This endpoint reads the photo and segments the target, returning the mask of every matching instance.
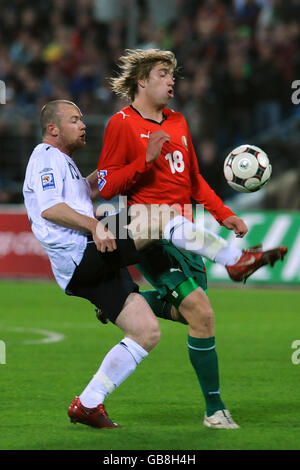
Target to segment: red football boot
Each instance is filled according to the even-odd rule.
[[[226,266],[227,271],[230,277],[234,281],[239,282],[243,281],[245,283],[248,277],[251,275],[261,267],[265,265],[270,265],[273,267],[276,261],[280,259],[283,260],[287,252],[287,247],[283,246],[266,251],[262,251],[261,245],[244,250],[243,250],[241,258],[235,264],[230,266]]]
[[[99,404],[96,408],[87,408],[83,406],[81,402],[79,397],[75,397],[68,409],[68,415],[72,423],[76,423],[78,422],[92,427],[99,428],[114,428],[121,427],[116,423],[112,422],[107,413],[103,404]]]

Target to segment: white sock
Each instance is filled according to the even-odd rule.
[[[221,237],[206,229],[196,225],[182,216],[178,215],[173,218],[164,228],[164,238],[172,243],[179,248],[194,252],[212,261],[225,265],[235,264],[242,254],[241,250],[228,244],[228,242]]]
[[[224,266],[230,266],[236,263],[240,258],[242,254],[242,250],[238,248],[231,245],[226,246],[228,247],[221,248],[219,252],[216,254],[215,259],[214,261]]]
[[[80,396],[81,403],[88,408],[94,408],[99,404],[104,402],[104,399],[130,375],[135,371],[136,367],[149,353],[131,338],[124,338],[121,342],[112,348],[107,354],[102,362],[100,367],[94,376]]]

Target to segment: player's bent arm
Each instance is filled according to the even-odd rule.
[[[198,203],[203,205],[213,216],[221,226],[224,220],[231,216],[235,216],[234,212],[228,207],[224,205],[224,203],[210,186],[199,172],[199,168],[196,154],[193,145],[189,130],[187,128],[186,132],[189,151],[190,164],[191,190],[191,194],[194,200]]]
[[[126,194],[129,189],[149,167],[146,162],[146,150],[134,152],[135,146],[128,146],[128,140],[130,133],[120,113],[112,117],[107,126],[104,135],[102,148],[98,164],[98,185],[101,196],[105,199],[109,200],[120,194]]]
[[[206,209],[212,214],[219,223],[219,224],[225,226],[228,230],[233,230],[237,237],[237,238],[241,238],[245,236],[248,231],[247,226],[244,221],[235,215],[230,208],[224,205],[222,201],[210,187],[201,175],[196,175],[200,181],[198,192],[195,198],[199,203],[203,204]]]
[[[122,132],[118,135],[112,134],[112,126],[110,126],[104,137],[103,148],[100,157],[98,167],[98,184],[100,193],[103,198],[109,200],[120,194],[125,195],[129,190],[138,180],[144,173],[150,169],[153,163],[159,156],[165,142],[169,142],[170,136],[161,130],[159,130],[150,134],[147,149],[145,154],[129,155],[130,150],[121,145]],[[132,162],[128,163],[128,159],[133,160]]]
[[[98,165],[98,190],[104,199],[109,200],[116,196],[126,194],[131,187],[133,185],[137,182],[139,178],[148,168],[148,167],[145,161],[137,159],[137,161],[127,164],[116,166]]]
[[[47,220],[64,227],[92,234],[93,238],[98,250],[102,252],[115,250],[117,248],[115,240],[112,234],[95,218],[80,214],[65,203],[59,203],[41,212],[41,216]]]
[[[215,192],[208,184],[204,178],[199,173],[194,176],[194,183],[192,187],[192,191],[193,197],[199,204],[203,204],[206,209],[210,212],[220,225],[223,225],[224,220],[232,216],[235,216],[234,212],[228,207],[224,205],[223,201],[219,197]]]
[[[93,218],[80,214],[65,203],[59,203],[43,211],[41,214],[42,217],[54,223],[71,229],[85,232],[89,232],[93,233],[94,229],[95,231],[98,220]]]

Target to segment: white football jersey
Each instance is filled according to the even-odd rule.
[[[82,232],[63,227],[45,219],[40,215],[43,211],[59,203],[65,203],[77,212],[90,217],[94,217],[93,206],[90,196],[91,192],[89,183],[81,174],[72,158],[46,143],[41,143],[35,147],[31,155],[27,166],[23,190],[25,204],[33,233],[41,243],[49,257],[54,275],[60,287],[65,290],[73,274],[76,267],[81,261],[87,242],[87,236]]]

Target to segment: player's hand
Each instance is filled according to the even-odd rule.
[[[99,251],[103,253],[107,251],[107,252],[111,252],[117,249],[116,241],[114,235],[100,222],[98,222],[95,231],[92,233],[94,241],[98,250]]]
[[[248,228],[244,221],[236,216],[230,216],[223,220],[223,224],[227,229],[232,230],[233,230],[236,235],[237,238],[243,238],[246,234],[248,232]]]
[[[149,163],[157,159],[161,152],[163,146],[165,142],[170,142],[170,136],[163,131],[159,130],[154,132],[149,135],[149,141],[146,154],[146,162]]]

